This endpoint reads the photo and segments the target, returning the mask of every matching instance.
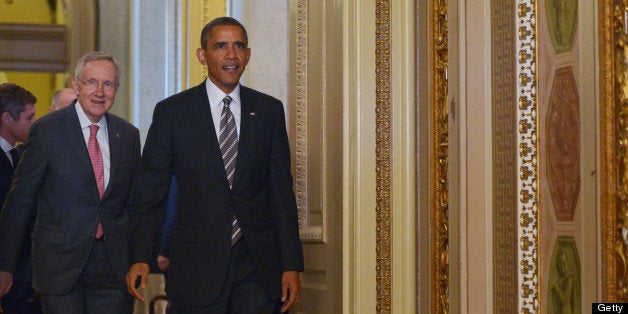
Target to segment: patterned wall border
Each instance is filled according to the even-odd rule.
[[[295,168],[295,187],[297,204],[299,212],[299,226],[301,239],[306,240],[323,240],[322,226],[308,226],[307,206],[308,202],[308,188],[307,184],[308,178],[307,172],[308,160],[307,139],[308,135],[307,131],[308,121],[307,112],[308,96],[307,92],[308,86],[308,33],[307,29],[308,23],[308,12],[306,0],[298,0],[296,4],[296,110],[296,115]]]
[[[518,215],[519,219],[518,240],[519,245],[518,258],[518,282],[520,287],[519,308],[519,313],[535,313],[539,311],[539,304],[538,249],[538,190],[537,117],[537,91],[536,62],[537,58],[536,1],[532,0],[517,0],[517,10],[516,27],[518,36],[516,37],[517,61],[517,89],[516,93],[518,101],[517,125],[519,129],[517,143],[518,153],[517,166],[519,170],[518,195]]]
[[[519,288],[517,282],[518,239],[517,234],[518,227],[517,203],[517,187],[518,177],[516,141],[518,137],[516,124],[517,108],[512,104],[516,102],[515,90],[516,82],[515,26],[516,8],[514,1],[491,1],[491,44],[492,58],[491,62],[492,72],[492,119],[493,123],[492,132],[493,139],[492,148],[493,160],[492,164],[493,218],[493,283],[494,295],[493,304],[495,313],[515,313],[518,308],[518,298]]]
[[[376,0],[376,18],[375,22],[376,28],[376,65],[376,178],[376,264],[377,298],[377,313],[391,313],[391,307],[391,198],[391,148],[392,144],[391,131],[392,127],[391,116],[391,95],[390,91],[391,77],[390,71],[391,65],[391,56],[390,15],[391,5],[389,0]]]

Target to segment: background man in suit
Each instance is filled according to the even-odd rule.
[[[0,147],[5,154],[0,154],[0,204],[3,204],[8,193],[13,178],[14,170],[18,163],[21,152],[21,147],[17,145],[26,141],[29,127],[36,120],[35,116],[36,110],[35,106],[36,98],[31,92],[13,83],[5,83],[0,85]],[[21,313],[41,313],[41,306],[32,289],[32,269],[30,261],[30,250],[31,246],[30,233],[35,216],[29,219],[29,225],[27,233],[20,248],[17,267],[14,273],[14,284],[7,294],[0,299],[0,311],[6,314]],[[0,208],[0,216],[2,211]]]
[[[75,104],[46,115],[33,124],[10,191],[5,202],[0,222],[0,295],[4,294],[12,281],[12,274],[16,268],[19,247],[25,235],[29,218],[37,205],[37,217],[32,234],[33,285],[41,295],[42,305],[45,313],[131,313],[133,300],[126,290],[124,276],[128,268],[127,231],[132,192],[140,164],[140,142],[138,129],[122,119],[108,112],[113,105],[120,78],[120,68],[111,54],[92,51],[79,59],[72,82],[79,99]]]
[[[161,101],[156,106],[142,156],[142,169],[138,186],[137,210],[132,217],[129,237],[132,265],[127,276],[127,284],[130,292],[139,299],[143,299],[136,289],[136,280],[141,277],[140,287],[145,288],[154,239],[163,224],[165,213],[165,201],[171,176],[175,176],[178,184],[176,218],[170,241],[170,261],[166,291],[172,300],[172,308],[175,313],[273,313],[288,311],[296,305],[301,295],[301,290],[298,272],[303,270],[303,254],[298,232],[297,212],[290,168],[290,157],[283,105],[279,100],[241,85],[239,81],[251,54],[245,29],[236,19],[225,17],[212,20],[201,32],[201,47],[197,51],[198,60],[208,69],[208,79],[202,84]]]
[[[51,106],[48,108],[51,113],[52,111],[64,108],[72,103],[76,98],[76,91],[71,88],[62,88],[53,93],[51,102]]]

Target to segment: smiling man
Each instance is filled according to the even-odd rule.
[[[140,160],[140,142],[138,129],[122,119],[110,113],[119,84],[120,68],[112,55],[102,52],[91,52],[79,58],[72,83],[78,99],[74,104],[46,115],[32,125],[24,151],[0,217],[0,296],[4,295],[13,282],[12,274],[16,268],[19,248],[26,234],[30,216],[36,212],[37,218],[32,233],[33,286],[41,295],[42,306],[45,313],[131,313],[133,300],[126,290],[124,277],[128,269],[127,236],[128,214],[131,208],[130,195],[135,182]]]
[[[201,64],[207,67],[208,78],[199,85],[168,98],[157,104],[144,148],[141,173],[137,191],[137,209],[132,218],[129,238],[133,264],[127,276],[128,290],[139,299],[144,300],[135,288],[136,280],[141,277],[141,288],[146,286],[153,244],[166,216],[164,202],[173,175],[178,185],[175,223],[172,229],[170,243],[170,260],[166,290],[171,300],[174,313],[274,313],[285,312],[295,307],[302,295],[298,272],[303,270],[303,255],[298,230],[297,210],[290,168],[290,152],[282,103],[277,99],[241,85],[239,81],[251,56],[246,30],[236,19],[224,17],[209,22],[201,32],[201,46],[196,53]]]

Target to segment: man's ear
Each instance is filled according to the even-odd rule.
[[[202,48],[198,48],[196,52],[197,57],[199,61],[202,65],[206,65],[205,55],[204,52],[205,52]]]
[[[1,119],[0,123],[6,125],[13,121],[13,117],[11,116],[9,112],[3,112],[0,118]]]

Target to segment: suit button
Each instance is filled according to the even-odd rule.
[[[234,195],[232,195],[231,199],[234,200],[236,200],[236,196]]]

